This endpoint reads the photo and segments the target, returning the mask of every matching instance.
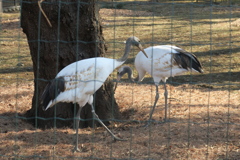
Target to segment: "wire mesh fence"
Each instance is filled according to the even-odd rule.
[[[171,45],[180,47],[189,52],[194,53],[202,64],[204,72],[203,74],[191,72],[173,77],[169,77],[167,81],[168,99],[167,121],[164,121],[165,104],[163,83],[161,82],[158,88],[159,92],[159,98],[153,116],[152,124],[147,127],[142,127],[149,120],[149,112],[154,104],[156,91],[153,79],[148,73],[141,82],[131,83],[125,75],[119,83],[114,95],[121,115],[120,119],[108,119],[110,123],[109,128],[118,136],[128,141],[113,141],[111,136],[101,127],[79,129],[79,148],[82,152],[72,152],[76,137],[73,125],[59,128],[55,125],[53,128],[39,129],[37,125],[30,124],[25,120],[38,118],[47,120],[43,117],[27,117],[25,113],[31,109],[33,95],[36,88],[33,81],[43,80],[39,77],[34,77],[33,66],[26,36],[22,31],[20,23],[21,12],[5,13],[0,14],[1,23],[0,28],[1,35],[0,64],[0,85],[1,94],[0,103],[0,117],[1,121],[0,128],[0,159],[130,159],[218,159],[240,159],[240,145],[239,141],[240,135],[240,121],[239,117],[240,87],[240,53],[239,28],[240,24],[239,15],[240,9],[238,1],[231,0],[225,1],[178,1],[174,0],[166,1],[149,1],[145,0],[139,1],[102,1],[94,2],[99,8],[99,22],[101,21],[103,34],[107,48],[104,57],[116,59],[122,56],[126,39],[133,35],[139,38],[144,48],[159,45]],[[133,68],[133,75],[138,76],[134,65],[134,61],[138,52],[137,48],[133,48],[125,64]],[[62,17],[61,6],[75,3],[80,6],[83,2],[71,2],[59,1],[58,16]],[[111,82],[116,83],[117,67],[110,76]],[[57,117],[55,112],[52,118],[64,121],[73,121],[74,117],[66,119]],[[43,1],[42,6],[44,11],[44,5],[51,5],[51,1]],[[38,2],[22,1],[21,5],[34,3]],[[39,24],[42,14],[39,9]],[[35,41],[43,40],[39,37]],[[72,43],[71,40],[64,43]]]

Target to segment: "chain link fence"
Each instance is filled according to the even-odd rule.
[[[34,88],[32,64],[26,37],[21,31],[19,13],[1,13],[0,18],[1,45],[0,54],[0,93],[0,159],[106,159],[123,160],[127,159],[136,160],[195,159],[199,160],[203,159],[216,160],[224,159],[235,160],[240,159],[240,120],[239,116],[240,98],[240,43],[239,39],[240,33],[240,22],[239,18],[240,10],[240,5],[238,1],[231,0],[225,1],[221,0],[203,1],[199,0],[193,1],[179,1],[175,0],[167,1],[154,0],[148,1],[118,1],[110,0],[108,1],[95,1],[100,8],[99,14],[103,28],[103,33],[108,49],[105,57],[116,58],[122,56],[125,39],[133,35],[139,37],[144,47],[159,45],[175,45],[195,54],[201,62],[204,70],[203,74],[190,73],[168,78],[167,85],[169,94],[168,105],[168,113],[169,121],[164,122],[164,90],[163,85],[159,85],[159,91],[160,97],[153,115],[154,122],[147,128],[143,126],[149,117],[149,113],[155,99],[155,88],[154,83],[150,75],[146,75],[143,81],[139,83],[131,83],[124,76],[114,94],[123,118],[113,121],[109,127],[113,132],[128,141],[114,142],[102,127],[79,129],[79,143],[80,153],[72,153],[75,134],[72,126],[65,128],[55,128],[42,130],[35,127],[25,121],[24,113],[31,108],[31,101]],[[133,50],[125,64],[133,68],[133,74],[138,75],[134,66],[134,61],[137,51]],[[5,3],[13,5],[20,3],[15,1],[2,1],[5,8]],[[116,69],[111,76],[112,80],[116,81]]]

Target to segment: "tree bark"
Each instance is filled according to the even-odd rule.
[[[70,103],[60,103],[44,112],[40,102],[41,95],[48,81],[54,78],[61,69],[71,63],[82,59],[104,55],[106,48],[102,32],[102,28],[100,23],[98,14],[99,10],[94,0],[69,1],[69,0],[59,2],[56,0],[47,0],[42,2],[41,6],[47,17],[45,18],[39,8],[37,1],[28,0],[22,2],[21,21],[21,27],[23,28],[23,32],[27,35],[28,42],[33,63],[34,77],[34,94],[32,100],[32,108],[26,112],[26,117],[37,127],[41,128],[58,127],[71,126],[73,122],[73,118],[78,110],[78,105]],[[108,118],[118,118],[119,114],[118,107],[115,101],[112,89],[114,84],[109,80],[95,93],[95,106],[96,112],[105,124],[109,124]],[[92,113],[89,105],[87,105],[82,109],[81,116],[82,119],[89,119],[80,122],[80,127],[85,127],[92,126]],[[52,28],[47,21],[47,18],[51,22]]]

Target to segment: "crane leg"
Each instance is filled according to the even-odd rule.
[[[166,85],[166,83],[164,83],[164,87],[165,91],[164,93],[165,101],[165,117],[164,122],[168,121],[167,120],[167,115],[168,105],[167,101],[168,97],[168,93]]]
[[[73,152],[80,152],[80,149],[78,147],[78,132],[80,119],[80,115],[82,107],[79,106],[79,107],[78,111],[76,115],[75,123],[76,127],[75,125],[76,131],[76,142]]]
[[[154,112],[157,102],[159,98],[158,85],[156,85],[156,90],[155,101],[153,106],[150,112],[149,120],[148,121],[146,125],[144,125],[144,127],[148,127],[151,123],[152,119],[152,116]]]
[[[110,135],[111,133],[111,136],[115,139],[113,140],[124,141],[126,140],[119,138],[113,134],[110,130],[111,129],[107,129],[109,128],[100,120],[98,116],[95,112],[93,105],[91,105],[92,107],[93,118],[97,118],[96,119],[109,133]]]

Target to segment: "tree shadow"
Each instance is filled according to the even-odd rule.
[[[170,84],[174,86],[177,86],[185,84],[189,84],[196,85],[203,88],[215,89],[228,90],[239,90],[240,88],[239,80],[240,74],[240,72],[224,72],[220,73],[212,73],[206,74],[182,75],[173,77],[169,77],[167,81],[167,84]],[[136,83],[140,85],[143,84],[150,84],[154,85],[154,82],[152,77],[145,77],[142,82],[141,82]],[[125,83],[131,83],[133,82],[129,82],[128,78],[124,78],[120,80]],[[159,83],[162,84],[162,82]]]
[[[2,22],[1,25],[1,30],[9,30],[7,31],[11,30],[20,29],[21,28],[20,25],[20,19],[14,19],[12,20],[8,20],[8,22]],[[12,13],[7,13],[10,14]]]
[[[155,2],[147,1],[131,1],[127,2],[114,2],[116,3],[110,2],[101,2],[101,8],[114,9],[125,9],[137,11],[147,11],[147,13],[141,15],[141,17],[163,16],[168,16],[166,15],[172,16],[169,18],[177,18],[180,20],[185,20],[184,16],[187,14],[183,14],[187,11],[189,11],[188,8],[190,7],[194,9],[200,8],[204,10],[201,10],[205,15],[208,11],[211,15],[212,13],[210,12],[217,12],[229,10],[229,12],[232,10],[237,9],[235,10],[239,9],[235,6],[224,5],[216,5],[209,3],[188,2],[168,1]],[[218,17],[222,19],[227,14],[214,15],[213,13],[213,16]],[[121,16],[129,17],[129,15],[127,12],[123,12],[122,14],[121,12]],[[177,11],[181,8],[184,8],[184,10],[180,10],[179,15]],[[134,14],[130,16],[139,16],[139,14],[135,13]],[[193,18],[198,16],[197,14],[193,14]],[[118,3],[122,7],[117,7]],[[194,12],[195,10],[190,11],[194,13]],[[108,6],[109,7],[104,7],[104,6]],[[154,14],[152,13],[150,12],[154,12]],[[176,10],[177,14],[175,12]],[[158,9],[161,8],[163,9]],[[139,12],[142,13],[144,12]],[[214,23],[216,22],[211,22]]]

